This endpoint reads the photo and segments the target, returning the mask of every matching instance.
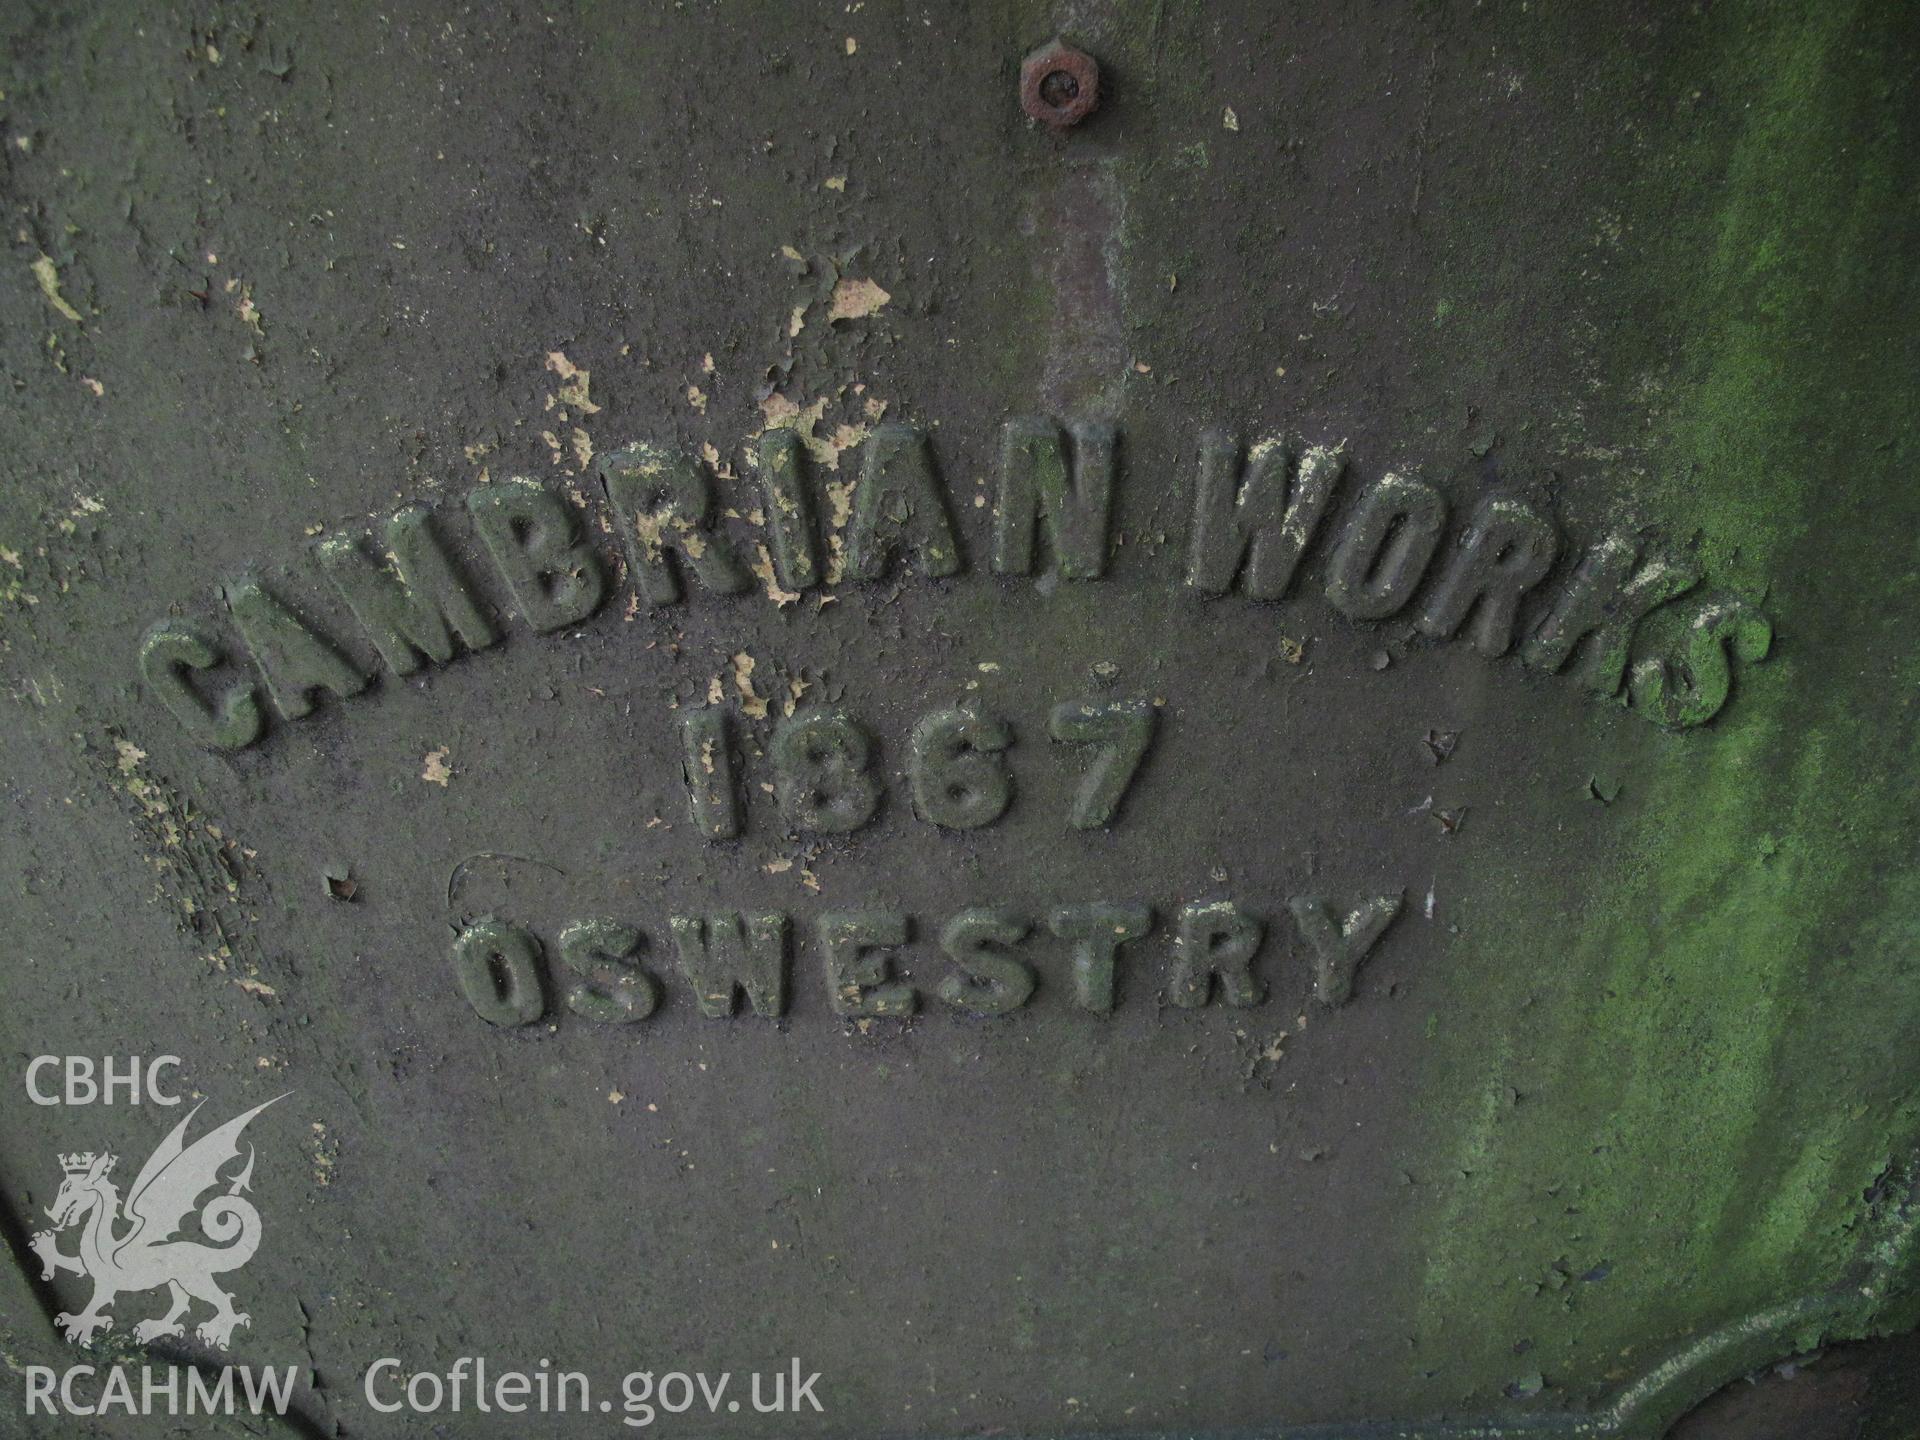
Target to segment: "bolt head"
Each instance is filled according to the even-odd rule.
[[[1099,66],[1091,56],[1057,38],[1030,53],[1022,62],[1020,74],[1020,97],[1023,110],[1031,118],[1059,131],[1078,124],[1099,105]]]

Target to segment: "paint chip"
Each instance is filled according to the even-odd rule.
[[[31,269],[46,300],[60,315],[77,324],[81,322],[82,316],[63,296],[59,287],[59,277],[55,262],[42,252],[31,263]]]
[[[866,318],[876,313],[890,301],[891,295],[871,279],[842,279],[836,282],[832,295],[828,317],[829,322]]]
[[[563,352],[555,350],[545,355],[545,368],[557,375],[562,382],[554,399],[584,415],[598,414],[601,407],[590,400],[590,371],[575,365]]]
[[[812,683],[803,677],[793,677],[788,680],[788,695],[782,702],[783,714],[789,717],[793,715],[800,701],[808,689],[812,688]]]
[[[731,657],[732,671],[735,687],[741,697],[741,708],[743,713],[752,718],[765,718],[768,713],[768,701],[755,691],[751,678],[756,665],[754,657],[745,651],[736,653]]]
[[[420,779],[446,788],[449,784],[452,772],[448,760],[450,752],[449,748],[443,747],[428,752],[424,757]]]
[[[756,558],[750,567],[753,574],[761,580],[768,597],[778,607],[796,603],[800,597],[798,593],[784,589],[779,584],[768,546],[763,542],[755,545]]]

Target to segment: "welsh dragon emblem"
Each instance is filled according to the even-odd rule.
[[[47,1213],[55,1228],[35,1233],[30,1246],[42,1259],[44,1280],[63,1270],[93,1278],[95,1287],[89,1303],[78,1315],[62,1311],[55,1320],[71,1343],[89,1344],[96,1332],[111,1329],[115,1318],[105,1312],[120,1294],[167,1287],[171,1302],[165,1315],[137,1323],[133,1333],[139,1342],[184,1335],[183,1319],[195,1298],[215,1308],[195,1329],[197,1339],[225,1349],[235,1328],[251,1322],[213,1278],[246,1265],[258,1247],[262,1224],[255,1206],[240,1194],[249,1188],[255,1156],[249,1144],[245,1165],[198,1212],[199,1228],[213,1244],[173,1238],[205,1191],[221,1183],[220,1168],[238,1157],[240,1136],[248,1123],[282,1094],[186,1144],[185,1133],[200,1105],[187,1114],[149,1157],[128,1189],[123,1212],[119,1188],[109,1179],[118,1157],[102,1151],[60,1155],[65,1177]],[[57,1248],[57,1231],[81,1225],[77,1255],[65,1255]]]

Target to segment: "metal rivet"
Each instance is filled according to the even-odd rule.
[[[1023,109],[1029,117],[1059,131],[1077,124],[1097,107],[1099,100],[1099,66],[1091,56],[1057,38],[1029,54],[1022,63],[1020,75],[1020,96]]]

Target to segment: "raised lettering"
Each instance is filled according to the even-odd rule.
[[[1116,958],[1120,946],[1150,932],[1154,914],[1148,906],[1096,902],[1088,904],[1057,908],[1048,915],[1048,927],[1057,938],[1072,941],[1071,961],[1074,1001],[1081,1008],[1100,1013],[1111,1012],[1117,999]]]
[[[390,670],[402,677],[416,672],[424,659],[443,665],[453,658],[456,633],[470,651],[486,648],[499,639],[435,536],[426,506],[411,506],[392,515],[383,530],[389,556],[378,559],[369,554],[361,540],[348,534],[329,536],[314,545],[316,559]]]
[[[1327,600],[1351,620],[1372,621],[1391,617],[1406,605],[1417,588],[1439,542],[1446,517],[1446,503],[1434,488],[1416,479],[1388,473],[1367,488],[1332,557],[1326,590]]]
[[[817,934],[825,955],[830,1001],[836,1013],[851,1018],[872,1018],[910,1015],[917,1009],[918,996],[913,986],[894,977],[890,950],[905,944],[909,936],[909,917],[895,910],[828,911],[817,920]]]
[[[1179,913],[1174,943],[1174,965],[1169,997],[1175,1005],[1191,1009],[1206,1005],[1214,993],[1216,979],[1221,999],[1230,1006],[1252,1006],[1265,998],[1265,983],[1253,973],[1252,962],[1262,943],[1263,924],[1230,901],[1188,903]]]
[[[693,988],[702,1013],[713,1018],[735,1014],[740,993],[744,991],[755,1015],[772,1018],[784,1014],[787,1005],[788,919],[780,912],[747,915],[731,912],[700,917],[678,916],[669,919],[681,970]]]
[[[360,693],[371,679],[341,653],[330,639],[316,631],[250,576],[226,587],[225,599],[278,712],[288,720],[303,717],[313,709],[311,691],[323,688],[343,699]]]
[[[821,569],[815,507],[806,480],[803,446],[797,433],[788,426],[763,431],[756,446],[773,565],[778,582],[789,591],[806,591],[820,583]]]
[[[693,823],[705,840],[730,839],[741,833],[741,804],[730,745],[727,712],[717,706],[687,710],[682,716],[683,772]]]
[[[1323,1005],[1336,1008],[1351,999],[1359,966],[1398,914],[1403,904],[1403,891],[1372,898],[1342,918],[1320,896],[1297,896],[1287,902],[1300,930],[1313,952],[1316,999]]]
[[[1702,725],[1720,711],[1732,691],[1732,670],[1729,654],[1750,665],[1764,660],[1770,651],[1772,636],[1771,620],[1745,600],[1729,599],[1702,604],[1685,628],[1682,655],[1676,660],[1649,658],[1634,666],[1631,690],[1633,708],[1666,728],[1681,729]]]
[[[1692,563],[1657,554],[1635,571],[1641,553],[1637,541],[1618,532],[1587,549],[1557,602],[1522,645],[1521,658],[1527,665],[1553,672],[1561,671],[1578,650],[1584,654],[1575,676],[1587,688],[1607,698],[1617,695],[1625,678],[1634,634],[1639,623],[1656,608],[1694,588],[1703,575]]]
[[[866,825],[878,811],[883,791],[872,771],[873,743],[865,730],[841,710],[807,711],[784,721],[776,731],[771,746],[777,804],[793,829],[818,833],[847,833]]]
[[[635,444],[601,457],[597,463],[638,590],[656,607],[683,599],[680,569],[683,564],[706,588],[722,594],[739,594],[751,587],[751,575],[715,523],[716,498],[712,479],[705,466],[686,456],[645,444]]]
[[[992,569],[999,574],[1031,574],[1034,566],[1036,533],[1044,526],[1061,577],[1090,580],[1103,574],[1107,564],[1116,436],[1112,425],[1079,421],[1070,426],[1072,453],[1059,426],[1049,419],[1028,418],[1011,421],[1003,427],[1000,470],[994,518]]]
[[[516,477],[478,487],[469,493],[465,502],[483,543],[527,624],[542,634],[585,620],[602,604],[608,586],[605,567],[597,552],[577,535],[577,516],[565,502],[532,479]]]
[[[1097,829],[1112,821],[1150,746],[1157,723],[1157,709],[1143,701],[1078,700],[1057,705],[1049,717],[1049,733],[1056,742],[1097,747],[1093,759],[1082,777],[1069,810],[1068,823],[1075,829]]]
[[[1469,523],[1458,548],[1414,621],[1423,633],[1435,639],[1451,638],[1474,615],[1467,639],[1484,655],[1500,656],[1510,648],[1520,597],[1546,575],[1558,552],[1560,538],[1552,525],[1521,500],[1497,497],[1486,499]]]
[[[581,978],[570,986],[565,996],[569,1010],[586,1018],[611,1023],[627,1023],[647,1018],[657,1007],[660,994],[656,980],[641,967],[636,957],[645,943],[642,933],[613,919],[593,918],[570,923],[558,936],[558,954],[565,968]]]
[[[1013,782],[1003,755],[1012,742],[1012,733],[1006,722],[958,707],[929,713],[917,722],[910,736],[908,772],[915,811],[924,820],[951,829],[976,829],[992,823],[1004,813],[1012,799]]]
[[[959,572],[962,563],[945,496],[924,431],[908,424],[884,424],[875,428],[865,445],[862,472],[856,488],[846,559],[846,577],[861,582],[879,580],[891,569],[897,549],[911,548],[924,575],[941,578]]]
[[[1255,443],[1243,462],[1239,440],[1226,430],[1213,429],[1202,436],[1200,468],[1190,535],[1186,579],[1189,586],[1208,595],[1224,595],[1239,581],[1249,599],[1280,600],[1288,592],[1303,555],[1325,515],[1344,466],[1344,455],[1338,448],[1314,447],[1306,452],[1290,484],[1291,455],[1283,441],[1271,438]]]
[[[1032,966],[1006,950],[1026,937],[1030,924],[998,908],[971,908],[954,915],[942,929],[941,946],[957,968],[942,979],[937,991],[944,1002],[977,1015],[1005,1014],[1024,1005],[1035,990],[1036,979]]]
[[[229,659],[215,637],[192,621],[161,620],[146,632],[139,649],[140,674],[154,694],[198,744],[225,750],[241,749],[257,740],[264,729],[264,716],[255,684],[247,683],[231,686],[215,701],[209,702],[188,678],[188,672],[212,670]]]
[[[492,916],[485,916],[463,931],[453,945],[453,960],[458,987],[478,1015],[489,1023],[504,1027],[524,1026],[540,1019],[546,1008],[538,960],[540,944],[527,930]]]

